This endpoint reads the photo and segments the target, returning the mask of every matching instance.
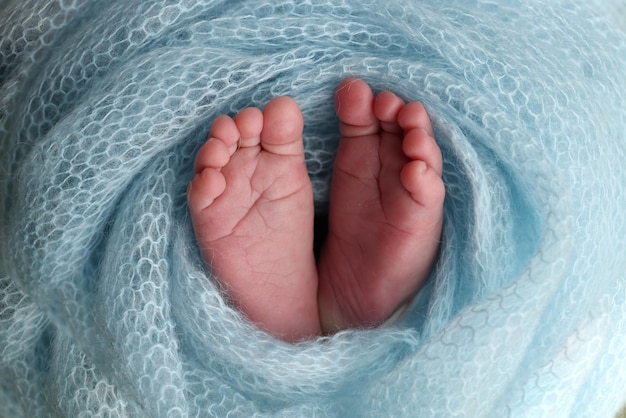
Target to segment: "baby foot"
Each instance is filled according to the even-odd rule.
[[[303,119],[297,104],[287,97],[279,97],[270,102],[263,111],[253,108],[243,110],[233,119],[222,115],[213,122],[209,139],[198,153],[195,163],[195,175],[188,188],[188,203],[197,240],[204,260],[212,269],[235,304],[250,320],[274,336],[290,341],[295,341],[319,334],[320,330],[317,302],[317,274],[313,250],[313,226],[314,212],[312,187],[305,164],[302,139]]]
[[[414,102],[406,104],[391,92],[380,93],[375,99],[367,83],[357,79],[348,79],[338,86],[335,101],[336,110],[340,121],[341,140],[336,158],[331,187],[328,238],[322,250],[318,266],[320,285],[318,296],[322,329],[327,332],[353,327],[368,327],[381,324],[418,291],[429,275],[438,251],[443,218],[443,203],[445,191],[442,179],[442,155],[434,139],[429,117],[421,104]]]

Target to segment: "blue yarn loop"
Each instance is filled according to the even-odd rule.
[[[320,2],[183,0],[129,1],[8,0],[0,4],[0,340],[0,416],[254,416],[611,416],[624,400],[626,383],[626,244],[626,40],[577,2],[451,0],[446,2],[329,0]],[[277,342],[247,322],[230,305],[199,258],[184,198],[194,157],[215,117],[259,105],[278,95],[290,95],[300,104],[306,121],[304,136],[307,162],[320,211],[327,205],[328,184],[339,133],[332,103],[334,87],[347,76],[362,77],[378,91],[389,89],[406,99],[424,102],[444,156],[445,220],[440,256],[428,283],[399,322],[379,329],[353,330],[295,345]]]

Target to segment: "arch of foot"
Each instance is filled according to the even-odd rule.
[[[205,1],[169,3],[165,8],[138,2],[8,2],[2,14],[0,133],[2,165],[14,181],[0,181],[3,225],[0,316],[1,368],[32,401],[27,415],[43,415],[51,401],[38,395],[51,388],[56,408],[70,415],[72,410],[198,414],[273,412],[314,415],[364,407],[345,398],[356,391],[369,400],[368,411],[393,411],[392,407],[424,407],[444,414],[461,410],[547,413],[545,399],[557,399],[562,411],[609,408],[620,401],[613,392],[598,393],[598,387],[623,387],[624,375],[610,359],[625,356],[622,286],[624,221],[617,214],[624,205],[624,149],[613,139],[623,136],[624,116],[617,112],[624,100],[623,39],[595,31],[582,20],[580,9],[512,7],[484,2],[455,2],[455,8],[419,3],[338,1],[310,4]],[[185,218],[184,191],[193,158],[214,116],[264,104],[274,95],[289,94],[301,105],[306,120],[304,144],[319,206],[323,209],[336,145],[334,112],[329,98],[344,75],[360,75],[378,90],[389,89],[408,99],[421,99],[435,120],[436,136],[444,152],[447,198],[443,250],[434,278],[398,327],[345,333],[293,347],[280,344],[247,324],[227,303],[200,265]],[[0,415],[18,416],[18,393],[3,385]],[[507,392],[479,392],[498,381]],[[48,387],[41,379],[47,369],[57,371]],[[580,366],[576,375],[559,375],[571,365]],[[484,376],[485,384],[467,384],[474,376]],[[155,384],[166,377],[165,391]],[[520,336],[520,327],[533,331]]]

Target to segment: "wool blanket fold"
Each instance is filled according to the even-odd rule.
[[[0,416],[5,417],[365,416],[492,417],[612,416],[626,400],[626,109],[626,39],[579,2],[452,0],[445,2],[368,0],[276,1],[176,0],[144,1],[0,0]],[[306,156],[318,211],[324,212],[338,132],[333,106],[333,88],[347,76],[360,76],[378,91],[388,88],[407,100],[420,100],[430,113],[444,158],[445,220],[440,256],[429,280],[401,320],[377,329],[353,330],[293,345],[276,341],[247,322],[231,305],[198,255],[186,205],[185,192],[195,157],[215,116],[265,104],[276,95],[290,95],[300,104],[304,115]]]

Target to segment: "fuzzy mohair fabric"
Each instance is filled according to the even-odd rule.
[[[158,417],[215,416],[514,417],[611,416],[623,405],[626,385],[626,95],[626,45],[624,33],[578,2],[455,0],[445,1],[393,0],[251,1],[187,0],[3,0],[0,11],[0,417],[99,416]],[[263,104],[278,95],[291,95],[304,110],[307,165],[314,185],[317,211],[324,213],[338,130],[333,108],[333,89],[347,76],[361,76],[378,91],[388,88],[407,100],[423,101],[431,117],[443,156],[447,198],[440,256],[427,284],[404,317],[385,328],[349,331],[293,345],[277,341],[255,328],[232,307],[198,254],[184,196],[195,156],[216,116]]]

